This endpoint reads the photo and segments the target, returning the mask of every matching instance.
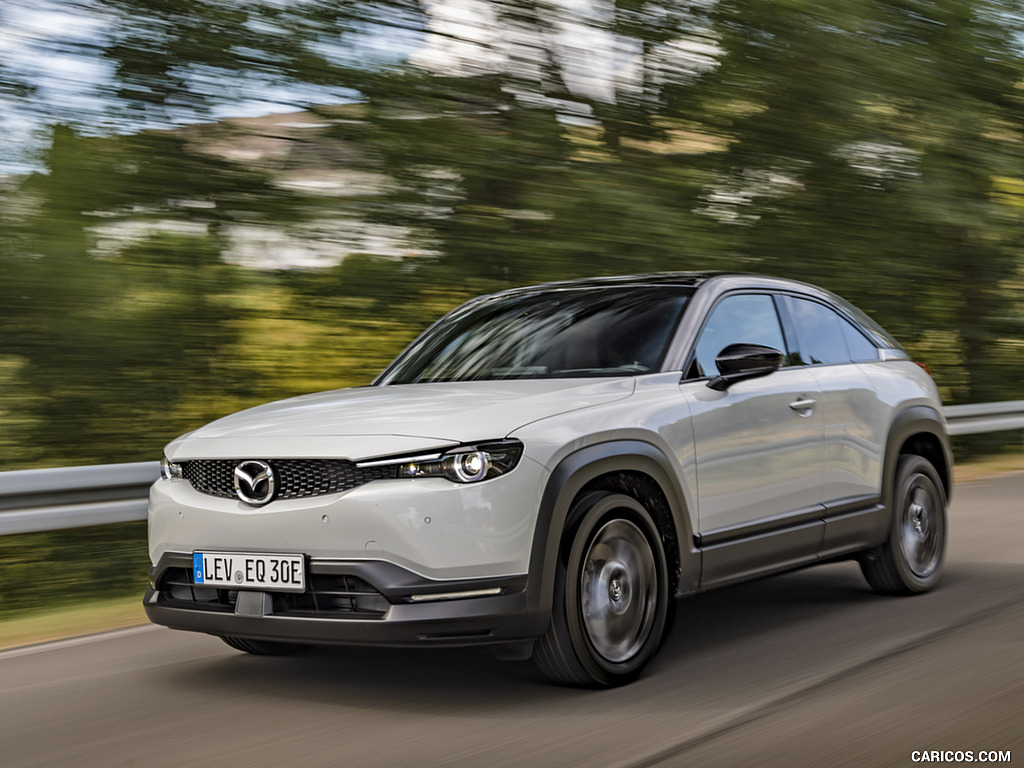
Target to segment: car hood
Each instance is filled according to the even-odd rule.
[[[359,460],[500,438],[529,423],[561,413],[588,408],[628,397],[636,385],[632,377],[609,379],[551,379],[429,383],[365,387],[324,392],[266,404],[228,416],[176,439],[165,450],[171,461],[192,458],[297,457],[310,458],[327,457]]]

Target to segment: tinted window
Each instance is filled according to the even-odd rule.
[[[675,287],[654,287],[619,286],[610,288],[565,289],[497,296],[474,302],[450,316],[419,340],[382,381],[387,384],[488,379],[635,375],[658,369],[692,290]]]
[[[697,343],[695,358],[696,369],[690,372],[695,376],[713,376],[719,373],[714,360],[726,346],[736,343],[748,343],[764,345],[785,353],[786,348],[774,302],[769,295],[733,295],[725,298],[713,309]]]
[[[874,345],[875,341],[883,348],[902,349],[898,342],[870,317],[858,308],[835,294],[830,294],[834,304],[842,309],[847,315],[853,319],[855,326],[859,326],[869,338],[874,337],[872,345],[876,350],[877,358],[877,349]]]
[[[848,350],[844,328],[845,322],[839,315],[829,308],[816,302],[792,297],[788,297],[787,302],[800,342],[800,361],[804,364],[835,364],[851,362],[851,358]]]
[[[841,319],[841,323],[844,331],[845,339],[853,361],[858,362],[877,361],[879,357],[877,348],[874,343],[868,340],[865,335],[848,322]]]

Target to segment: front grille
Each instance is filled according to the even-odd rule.
[[[275,499],[304,498],[346,491],[375,480],[395,478],[396,466],[386,466],[359,468],[352,461],[332,459],[273,459],[268,461],[274,471],[278,490]],[[182,475],[197,490],[203,493],[224,498],[235,498],[234,479],[234,470],[242,459],[218,459],[214,460],[193,460],[181,462]]]
[[[300,593],[272,593],[272,614],[314,618],[374,619],[383,617],[390,605],[385,597],[364,579],[350,575],[309,574],[307,591]],[[187,568],[168,568],[157,585],[159,605],[233,614],[237,600],[238,591],[198,586],[194,584],[192,571]]]

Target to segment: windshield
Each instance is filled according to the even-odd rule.
[[[692,289],[675,286],[603,286],[498,296],[473,302],[449,316],[416,342],[381,379],[382,384],[521,378],[608,376],[635,375],[658,370]]]

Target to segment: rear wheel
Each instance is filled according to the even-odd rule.
[[[570,518],[579,520],[568,529],[557,568],[552,620],[546,633],[537,643],[534,658],[541,671],[555,682],[592,687],[609,687],[633,681],[656,654],[666,630],[670,602],[666,559],[658,531],[648,511],[636,500],[623,494],[596,492],[582,497]]]
[[[222,640],[232,648],[255,655],[268,656],[275,656],[288,655],[296,652],[301,649],[303,645],[276,641],[228,636],[221,636]]]
[[[931,590],[939,580],[943,567],[946,544],[946,496],[938,474],[930,462],[917,455],[902,455],[898,462],[893,492],[892,519],[889,539],[884,545],[861,558],[860,565],[867,581],[877,591],[884,594],[914,594]]]

